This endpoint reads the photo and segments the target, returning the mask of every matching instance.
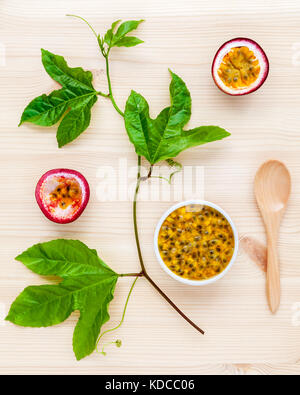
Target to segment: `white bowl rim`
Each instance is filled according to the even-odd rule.
[[[157,259],[164,271],[170,276],[176,280],[182,283],[191,285],[196,286],[202,286],[210,284],[215,282],[224,277],[226,273],[230,270],[238,254],[239,242],[237,229],[229,215],[219,206],[211,202],[199,199],[195,199],[191,200],[183,201],[172,206],[163,214],[158,223],[155,230],[154,237],[154,248]],[[232,228],[234,237],[235,245],[233,255],[229,263],[225,269],[218,275],[206,280],[192,280],[185,278],[180,277],[171,271],[164,262],[160,255],[158,245],[158,240],[159,232],[164,221],[172,212],[181,207],[194,204],[195,205],[199,204],[208,206],[213,208],[220,212],[227,220]]]

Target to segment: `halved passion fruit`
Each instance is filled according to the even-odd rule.
[[[245,38],[237,38],[227,42],[220,47],[215,56],[212,66],[212,75],[215,82],[219,89],[230,95],[245,95],[255,91],[260,88],[267,78],[269,70],[269,64],[267,56],[261,47],[253,40]]]
[[[90,193],[89,184],[83,175],[75,170],[65,169],[55,169],[47,172],[41,177],[36,187],[35,195],[38,204],[41,210],[47,218],[54,222],[63,224],[75,221],[83,212],[89,200]]]

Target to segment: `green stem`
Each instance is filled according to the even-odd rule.
[[[170,179],[165,178],[167,177],[159,176],[152,176],[152,178],[162,179],[163,180],[169,183],[170,184],[171,184]]]
[[[98,93],[97,91],[97,95],[107,98],[110,98],[110,94],[105,94],[99,91]]]
[[[76,15],[70,14],[66,14],[66,16],[69,16],[74,17],[80,19],[86,23],[89,27],[97,39],[98,39],[98,36],[96,32],[93,28],[89,23],[88,21],[81,17]]]
[[[93,28],[88,21],[81,17],[76,15],[71,14],[67,14],[67,16],[71,16],[79,19],[85,22],[91,30],[95,36],[100,47],[101,52],[104,57],[105,57],[106,65],[106,70],[108,85],[109,91],[109,95],[102,94],[101,92],[96,92],[100,95],[104,97],[108,97],[110,98],[113,105],[117,112],[124,118],[124,114],[118,106],[115,101],[112,90],[110,77],[109,66],[109,62],[108,58],[111,47],[107,49],[106,54],[104,48],[100,45],[99,41],[100,37]]]
[[[113,344],[115,344],[119,341],[110,341],[112,342],[105,343],[102,347],[102,349],[101,354],[106,355],[106,352],[104,351],[107,346]],[[98,349],[97,352],[99,352]]]
[[[157,285],[148,274],[144,264],[140,245],[137,221],[137,200],[141,182],[151,177],[153,166],[151,163],[148,175],[145,177],[141,177],[141,156],[138,156],[138,165],[137,180],[133,203],[133,217],[135,238],[141,269],[141,273],[137,274],[132,273],[120,275],[119,277],[137,275],[130,289],[125,305],[121,321],[119,325],[112,329],[103,332],[99,337],[96,344],[97,347],[101,338],[107,333],[118,329],[123,323],[129,299],[138,277],[144,276],[147,280],[160,294],[181,316],[197,330],[204,335],[204,332],[181,311],[171,300]],[[83,18],[76,15],[67,15],[69,16],[73,16],[82,20],[86,23],[93,32],[98,42],[102,54],[105,58],[106,64],[106,71],[109,91],[109,95],[102,94],[101,92],[97,92],[100,96],[109,97],[114,107],[119,114],[124,118],[124,114],[117,105],[114,99],[112,89],[110,77],[108,56],[109,58],[110,46],[105,53],[105,51],[97,34],[90,24]]]
[[[106,65],[106,69],[107,79],[109,91],[109,95],[112,103],[117,112],[123,117],[124,117],[124,113],[121,110],[117,105],[113,96],[112,88],[111,84],[109,66],[109,62],[108,58],[109,54],[109,49],[105,57]]]
[[[138,254],[138,255],[143,275],[146,271],[145,266],[143,260],[140,244],[139,237],[137,221],[137,199],[140,187],[141,181],[141,156],[138,156],[138,165],[137,182],[134,196],[133,205],[133,216],[134,230],[135,238]]]
[[[101,339],[104,335],[108,333],[116,330],[121,326],[124,321],[125,316],[129,300],[130,297],[134,287],[140,275],[141,274],[138,274],[132,284],[127,297],[124,308],[121,320],[119,324],[115,327],[111,329],[109,329],[105,331],[101,334],[100,335],[96,343],[96,350],[98,347],[98,345]]]

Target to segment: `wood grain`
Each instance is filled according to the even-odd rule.
[[[121,348],[110,347],[107,357],[95,354],[79,363],[74,360],[71,343],[73,327],[78,316],[75,312],[65,323],[52,328],[40,329],[20,328],[0,320],[0,373],[77,374],[177,373],[228,374],[300,374],[300,342],[300,240],[300,121],[299,114],[300,92],[300,5],[298,0],[277,1],[193,0],[152,0],[148,2],[133,0],[72,1],[68,0],[21,1],[5,0],[0,3],[0,43],[6,54],[4,64],[0,63],[0,175],[2,190],[0,197],[0,238],[1,242],[0,313],[2,318],[21,289],[30,284],[40,284],[46,281],[33,274],[12,258],[34,243],[60,237],[79,238],[100,253],[102,258],[115,270],[121,272],[139,270],[132,226],[131,201],[102,202],[96,194],[100,184],[99,169],[103,166],[112,166],[117,171],[119,158],[128,159],[128,167],[136,165],[136,157],[124,129],[123,123],[108,101],[100,100],[93,110],[91,126],[76,142],[60,150],[56,147],[55,128],[46,129],[27,125],[17,128],[21,112],[28,101],[44,92],[49,92],[56,86],[43,69],[40,59],[40,47],[65,56],[70,65],[93,70],[97,88],[106,91],[103,59],[99,56],[96,42],[84,24],[64,15],[70,13],[83,15],[102,33],[117,18],[143,18],[147,20],[139,29],[138,36],[146,42],[137,48],[112,50],[111,72],[114,91],[119,105],[123,107],[131,89],[137,90],[149,100],[152,116],[168,104],[169,67],[181,76],[190,88],[193,100],[193,115],[189,126],[215,124],[223,126],[233,134],[229,139],[183,152],[178,159],[186,166],[204,166],[204,197],[224,208],[234,220],[241,235],[248,235],[265,244],[265,231],[253,195],[253,180],[259,165],[269,159],[279,159],[288,166],[292,177],[292,194],[282,225],[279,240],[282,292],[281,306],[275,317],[269,312],[265,295],[265,274],[241,250],[237,262],[223,280],[213,285],[198,289],[179,284],[167,276],[156,262],[152,244],[154,228],[161,215],[173,202],[167,201],[141,202],[139,206],[141,237],[146,264],[149,272],[167,294],[194,320],[207,331],[203,338],[182,320],[143,279],[139,279],[128,309],[125,323],[116,335],[107,336],[107,342],[118,337],[124,342]],[[261,90],[247,97],[235,98],[224,95],[215,87],[210,74],[211,61],[218,47],[227,40],[239,36],[246,36],[258,41],[268,54],[271,66],[269,78]],[[85,174],[92,188],[91,201],[83,216],[73,224],[61,226],[51,223],[43,217],[34,200],[33,193],[37,180],[44,171],[64,166],[76,169]],[[130,283],[130,279],[122,279],[117,287],[115,300],[110,304],[111,322],[104,327],[110,327],[119,321]],[[133,174],[127,176],[130,184],[133,180]]]

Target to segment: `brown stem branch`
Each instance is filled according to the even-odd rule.
[[[205,332],[201,329],[182,312],[172,301],[158,286],[151,278],[148,274],[145,267],[142,254],[140,245],[138,229],[137,220],[137,200],[141,182],[143,179],[141,176],[141,158],[142,157],[138,156],[138,166],[137,181],[134,198],[133,205],[133,215],[134,229],[135,237],[141,269],[142,269],[141,273],[147,280],[160,294],[184,319],[198,331],[202,334]],[[152,176],[151,175],[153,166],[151,166],[148,175]],[[146,176],[145,179],[149,179]]]
[[[144,273],[144,276],[148,281],[160,294],[177,312],[178,313],[192,326],[198,331],[202,334],[204,335],[205,332],[190,319],[177,307],[175,303],[173,303],[171,299],[165,294],[151,278],[147,273]]]
[[[139,273],[129,273],[119,274],[119,277],[142,277],[143,275],[143,273],[141,272]]]

